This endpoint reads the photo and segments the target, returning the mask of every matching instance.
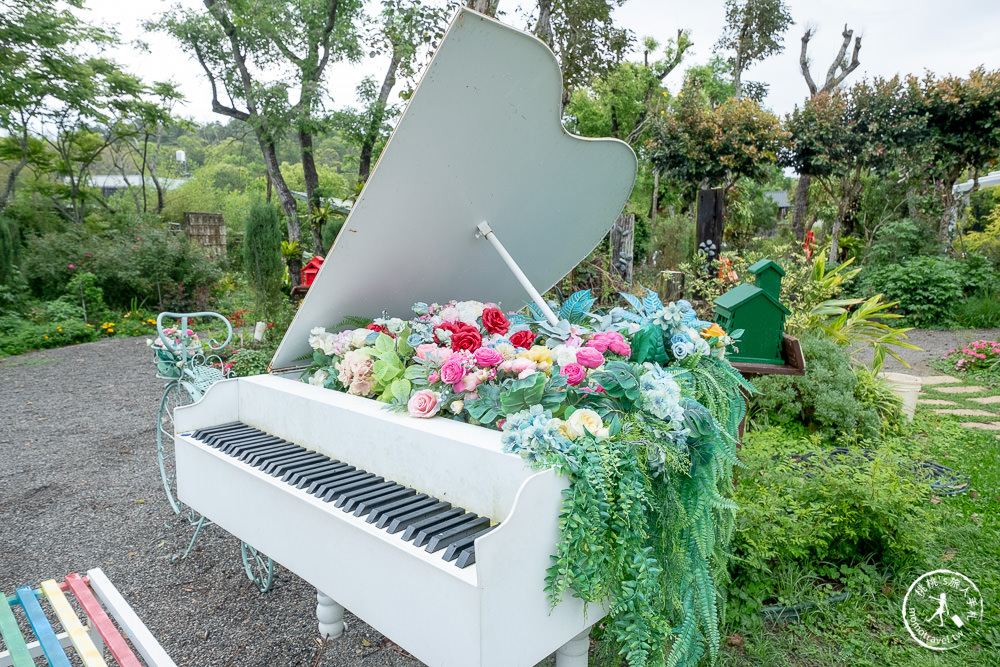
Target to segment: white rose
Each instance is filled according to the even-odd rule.
[[[577,348],[573,348],[563,344],[558,344],[551,352],[554,362],[561,367],[565,366],[571,363],[576,363],[577,359],[576,358]]]
[[[367,329],[356,329],[352,331],[351,340],[351,347],[356,348],[360,348],[365,346],[365,340],[372,331]]]
[[[456,308],[458,312],[458,316],[461,322],[475,325],[477,321],[482,315],[485,306],[482,302],[474,301],[464,301],[456,304]]]
[[[399,318],[391,318],[384,324],[390,333],[397,335],[403,332],[406,326],[406,322]]]
[[[323,386],[326,381],[329,377],[329,373],[325,370],[321,369],[315,372],[308,380],[309,384],[316,386]]]
[[[598,413],[593,410],[584,408],[574,411],[567,421],[567,425],[573,430],[579,430],[582,435],[584,428],[596,437],[606,437],[610,434],[608,430],[604,425]]]

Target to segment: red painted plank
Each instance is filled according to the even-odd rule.
[[[137,658],[93,594],[84,579],[78,574],[71,574],[66,576],[66,583],[76,597],[84,611],[98,631],[117,662],[123,667],[142,667],[142,663]]]

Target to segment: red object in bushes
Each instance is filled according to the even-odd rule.
[[[306,286],[311,286],[324,261],[324,258],[319,256],[314,256],[301,270],[301,285]]]

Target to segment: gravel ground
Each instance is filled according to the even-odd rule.
[[[924,376],[929,375],[937,375],[941,372],[931,367],[930,362],[940,358],[943,353],[953,348],[959,348],[970,342],[982,339],[995,340],[1000,339],[1000,329],[960,330],[945,330],[917,329],[908,333],[907,342],[923,349],[919,350],[898,349],[899,354],[910,366],[909,370],[891,357],[887,357],[883,370]],[[870,349],[857,354],[859,359],[868,362],[872,357]]]
[[[156,462],[155,423],[162,383],[156,379],[145,340],[116,338],[76,346],[27,354],[0,360],[0,590],[10,595],[15,587],[100,566],[179,665],[415,667],[421,663],[404,656],[396,646],[348,613],[345,636],[327,644],[321,656],[315,614],[315,589],[287,570],[279,569],[273,590],[262,596],[243,574],[238,541],[216,526],[203,530],[195,551],[186,559],[172,564],[171,557],[183,551],[192,532],[186,524],[177,524],[162,487]]]
[[[205,529],[194,553],[175,564],[170,559],[185,549],[192,529],[176,522],[163,491],[156,462],[154,426],[162,384],[157,380],[144,339],[114,339],[0,359],[0,590],[10,594],[14,587],[101,566],[179,665],[320,665],[348,667],[415,667],[420,664],[348,612],[345,636],[320,649],[315,617],[315,589],[280,567],[273,590],[261,596],[243,574],[238,541],[215,526]],[[903,351],[915,374],[935,374],[928,364],[946,350],[980,338],[998,338],[1000,329],[980,331],[913,331],[909,340],[925,351]],[[896,361],[889,359],[885,370],[902,370]]]

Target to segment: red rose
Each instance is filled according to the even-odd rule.
[[[514,333],[509,337],[511,342],[515,347],[527,349],[531,347],[536,337],[537,336],[528,330],[523,330]]]
[[[482,338],[478,327],[460,322],[444,322],[435,329],[444,330],[451,332],[451,350],[456,351],[466,350],[473,352],[482,346]]]
[[[389,331],[384,325],[380,325],[372,323],[364,327],[369,330],[376,331],[389,335],[393,338],[395,338],[395,335],[389,332]]]
[[[503,335],[507,333],[510,323],[499,308],[491,307],[483,309],[482,318],[482,323],[485,329],[490,333]]]

